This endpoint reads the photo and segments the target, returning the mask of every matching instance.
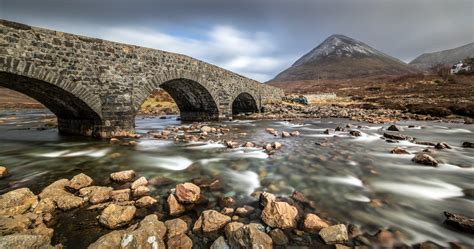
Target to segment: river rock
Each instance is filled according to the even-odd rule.
[[[137,207],[146,208],[154,205],[157,201],[156,199],[149,196],[146,196],[142,197],[135,202],[135,204]]]
[[[226,238],[230,238],[231,235],[237,230],[243,226],[244,226],[244,224],[240,222],[230,222],[225,226],[224,230]]]
[[[252,213],[255,209],[254,207],[246,205],[242,206],[244,207],[240,207],[235,210],[235,212],[238,216],[243,217],[245,217]]]
[[[262,192],[264,193],[260,193],[259,198],[259,202],[262,207],[264,207],[271,202],[274,202],[276,199],[275,195],[272,194],[267,192]]]
[[[180,184],[176,185],[176,194],[175,192],[176,197],[179,202],[187,204],[194,203],[198,201],[200,196],[200,188],[196,185],[192,183],[183,183],[185,184]]]
[[[207,126],[202,126],[200,129],[201,132],[206,132],[207,133],[211,132],[211,127]]]
[[[158,187],[163,186],[175,183],[175,181],[169,178],[162,176],[156,176],[147,181],[149,184]]]
[[[335,132],[335,130],[333,129],[328,129],[330,128],[327,129],[322,133],[326,134],[331,135],[329,134],[334,134]]]
[[[225,225],[231,221],[231,217],[222,214],[214,210],[207,210],[203,212],[202,212],[201,216],[202,220],[202,231],[205,233],[212,233],[217,232],[221,229],[224,228]]]
[[[474,142],[463,142],[462,147],[467,148],[474,148]]]
[[[412,160],[413,162],[424,165],[436,167],[439,164],[438,161],[431,156],[427,154],[421,153],[420,153],[413,157]]]
[[[215,240],[211,246],[210,249],[230,249],[230,248],[227,242],[223,236],[221,236]]]
[[[279,150],[283,145],[281,143],[277,142],[273,142],[272,145],[272,146],[275,150]]]
[[[415,138],[398,133],[395,133],[391,132],[389,133],[385,133],[382,135],[386,138],[396,140],[406,140],[412,142],[416,141],[415,140]]]
[[[15,215],[24,213],[37,204],[38,200],[34,193],[27,188],[21,188],[14,190],[10,191],[0,196],[0,215],[5,216]]]
[[[187,249],[191,249],[193,244],[191,239],[185,234],[181,234],[176,236],[175,236],[168,239],[167,242],[167,246],[168,248]]]
[[[337,224],[339,225],[330,226],[322,229],[319,233],[320,237],[323,239],[326,244],[333,244],[344,243],[348,241],[348,234],[346,226],[343,224]]]
[[[165,222],[165,226],[166,226],[168,232],[167,233],[168,238],[172,238],[172,237],[186,233],[188,229],[188,225],[186,222],[179,218],[174,218],[176,219],[169,220]]]
[[[81,173],[72,178],[69,182],[69,183],[67,187],[74,190],[79,190],[82,188],[87,187],[91,185],[93,181],[93,179],[85,174]]]
[[[150,191],[149,187],[145,186],[137,186],[139,187],[135,187],[137,188],[133,190],[133,197],[140,197],[145,196],[150,194],[151,190]]]
[[[388,127],[387,130],[390,131],[403,131],[403,128],[399,127],[401,126],[394,125],[392,125]]]
[[[283,131],[282,133],[282,137],[285,138],[286,137],[290,137],[291,136],[289,132]]]
[[[41,191],[39,195],[41,199],[49,198],[55,202],[57,207],[63,210],[68,210],[82,206],[86,202],[83,198],[76,196],[66,191],[65,187],[69,185],[69,180],[65,179],[55,181]]]
[[[37,214],[41,213],[46,214],[51,213],[57,208],[56,204],[53,200],[49,198],[44,198],[46,199],[41,199],[35,207],[33,211],[33,212]]]
[[[130,200],[130,198],[131,190],[127,188],[125,189],[123,189],[110,191],[110,198],[115,202],[125,202]]]
[[[259,230],[257,224],[251,223],[252,224],[245,225],[238,229],[230,235],[229,240],[229,245],[233,248],[259,248],[263,249],[272,248],[273,246],[272,240],[270,236],[263,232]]]
[[[110,198],[110,194],[113,189],[114,188],[109,187],[99,186],[93,186],[89,187],[83,188],[79,191],[80,196],[86,197],[89,201],[92,204],[96,204],[103,203],[109,200]]]
[[[298,131],[294,131],[289,134],[292,136],[299,136],[300,134],[300,132]]]
[[[114,204],[110,204],[104,209],[99,217],[99,222],[106,227],[110,229],[115,229],[123,226],[129,223],[134,217],[136,210],[135,206],[121,206]]]
[[[357,137],[362,136],[362,133],[360,131],[356,130],[352,130],[348,133],[352,136],[356,136]]]
[[[110,179],[113,181],[122,183],[125,182],[129,182],[133,180],[136,176],[136,174],[134,170],[127,170],[125,171],[115,172],[111,174],[110,175]]]
[[[54,247],[50,245],[50,239],[48,236],[40,235],[35,235],[15,234],[11,234],[13,235],[1,236],[0,237],[0,248],[19,248],[17,249],[24,248],[38,248],[45,249],[52,248]]]
[[[255,144],[251,142],[245,142],[247,143],[243,144],[243,147],[247,148],[251,148],[255,147]]]
[[[444,214],[446,218],[445,223],[449,225],[453,226],[465,232],[469,233],[474,234],[474,218],[472,217],[468,217],[463,215],[450,213],[448,212],[444,212]]]
[[[0,216],[0,236],[4,236],[10,234],[23,232],[27,230],[32,223],[32,220],[30,219],[25,215],[15,215],[13,216]]]
[[[177,216],[185,212],[185,207],[177,201],[177,200],[173,194],[170,194],[168,197],[167,201],[168,205],[169,213],[171,216]]]
[[[270,231],[269,234],[271,236],[273,243],[273,244],[278,245],[283,245],[281,246],[288,244],[289,241],[287,236],[286,235],[282,230],[277,228]]]
[[[445,142],[440,142],[436,144],[435,147],[437,149],[452,149],[452,147],[448,144]]]
[[[0,179],[4,177],[8,174],[8,171],[6,167],[0,166]]]
[[[91,249],[114,248],[125,248],[129,249],[136,248],[166,248],[163,239],[166,233],[166,228],[163,222],[159,221],[156,215],[147,215],[133,230],[133,226],[126,230],[119,230],[113,231],[101,237],[87,248]]]
[[[307,214],[304,220],[304,228],[306,231],[313,232],[318,232],[324,228],[329,227],[328,223],[327,223],[318,216],[314,214],[308,213],[310,214]]]
[[[409,154],[411,153],[406,150],[400,147],[396,147],[390,151],[393,154]]]
[[[296,226],[296,220],[298,213],[297,208],[285,202],[271,201],[265,205],[262,214],[262,220],[269,226],[273,228],[278,227],[276,228],[285,229],[292,228]]]
[[[143,176],[139,178],[132,183],[131,188],[133,190],[137,189],[140,186],[145,186],[149,183],[148,182],[145,177],[144,178]]]
[[[230,207],[234,206],[236,202],[234,198],[230,196],[225,196],[227,197],[220,198],[219,201],[219,205],[222,207]]]

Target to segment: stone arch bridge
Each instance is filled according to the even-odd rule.
[[[64,134],[74,134],[99,137],[119,136],[134,131],[134,119],[141,105],[154,89],[161,88],[168,92],[178,104],[182,121],[199,121],[224,119],[241,112],[259,112],[263,103],[280,101],[283,94],[282,90],[258,82],[199,60],[183,55],[142,47],[118,43],[34,27],[0,19],[0,85],[17,91],[36,99],[53,112],[58,118],[59,131]]]

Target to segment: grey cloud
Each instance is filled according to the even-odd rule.
[[[242,67],[240,72],[249,76],[256,75],[262,80],[271,78],[299,57],[323,41],[327,36],[337,33],[344,34],[362,41],[386,53],[405,61],[409,61],[420,54],[460,46],[474,41],[474,26],[471,19],[474,14],[474,0],[468,0],[392,0],[241,0],[237,1],[215,0],[170,0],[162,1],[94,0],[72,1],[48,0],[0,0],[0,17],[21,22],[88,35],[103,36],[102,30],[119,28],[128,29],[150,29],[178,37],[186,37],[193,40],[208,39],[207,31],[217,26],[229,26],[247,35],[251,39],[259,32],[264,33],[275,48],[258,53],[254,57],[271,58],[278,62],[278,66],[268,67],[263,70],[258,70],[258,65]],[[221,66],[227,65],[229,55],[221,50],[225,55],[216,54],[202,55],[201,59],[208,60]],[[234,50],[235,59],[239,56]]]

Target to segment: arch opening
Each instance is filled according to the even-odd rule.
[[[39,102],[56,115],[58,122],[58,126],[60,133],[69,134],[77,134],[91,136],[97,135],[99,131],[98,128],[101,124],[101,117],[81,99],[73,94],[59,87],[45,81],[40,80],[20,75],[4,72],[0,72],[0,86],[6,88],[10,89],[25,95]]]
[[[170,80],[159,85],[159,87],[169,94],[176,104],[179,110],[181,120],[186,121],[201,121],[218,120],[219,116],[219,109],[213,97],[207,89],[198,82],[192,80],[181,78]]]
[[[232,104],[232,114],[235,115],[250,113],[254,113],[258,112],[258,109],[256,101],[253,97],[253,96],[248,93],[243,92],[245,93],[240,93],[235,99]]]

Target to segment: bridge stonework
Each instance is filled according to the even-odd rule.
[[[221,68],[184,55],[131,45],[124,44],[34,27],[0,19],[0,85],[20,92],[39,101],[52,111],[58,118],[59,132],[64,133],[100,137],[120,136],[134,131],[134,119],[140,107],[147,97],[158,87],[167,91],[177,103],[182,120],[196,121],[209,120],[217,120],[232,117],[234,107],[240,111],[257,112],[265,102],[280,102],[284,92],[280,89],[268,86]]]

